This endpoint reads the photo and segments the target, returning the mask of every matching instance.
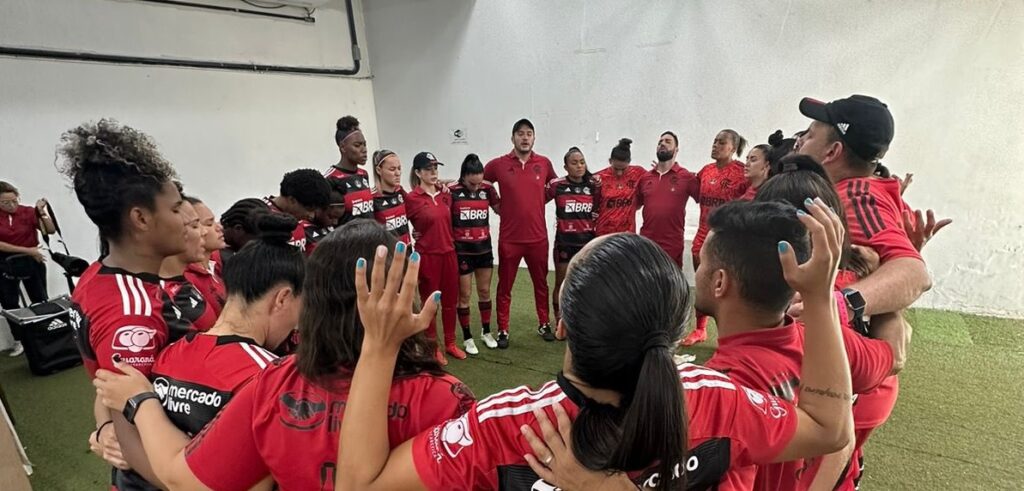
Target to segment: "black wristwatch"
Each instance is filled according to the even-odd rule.
[[[157,399],[159,402],[159,397],[157,393],[153,392],[144,392],[129,399],[126,403],[122,413],[128,422],[133,425],[136,424],[134,420],[139,407],[140,407],[143,402],[149,399]]]
[[[866,303],[863,297],[859,291],[852,288],[845,288],[841,290],[847,307],[853,313],[851,320],[853,326],[856,331],[865,336],[869,336],[868,324],[864,318]]]

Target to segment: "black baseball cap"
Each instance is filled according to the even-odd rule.
[[[799,105],[800,112],[807,117],[833,126],[845,144],[858,156],[867,161],[873,161],[885,155],[894,136],[894,120],[886,104],[873,97],[862,95],[854,95],[827,103],[811,98],[803,98]]]
[[[443,163],[439,162],[431,152],[420,152],[414,157],[413,166],[414,170],[420,170],[432,165],[444,165]]]

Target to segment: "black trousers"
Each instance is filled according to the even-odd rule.
[[[22,280],[12,279],[0,273],[0,307],[6,310],[21,308],[19,286],[23,283],[29,299],[32,304],[48,300],[46,281],[46,264],[33,261],[29,277]],[[20,336],[12,329],[14,339],[20,341]]]

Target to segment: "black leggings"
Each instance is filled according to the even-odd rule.
[[[32,304],[42,302],[47,300],[46,276],[46,268],[44,263],[40,263],[33,261],[31,268],[31,275],[27,278],[23,280],[11,279],[0,273],[0,306],[5,310],[17,309],[21,307],[20,303],[19,286],[23,283],[28,294],[29,299]],[[19,336],[15,335],[15,339],[18,340]]]

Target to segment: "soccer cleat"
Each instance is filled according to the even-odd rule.
[[[16,341],[13,346],[8,356],[13,358],[21,355],[24,351],[24,347],[20,341]]]
[[[497,347],[500,349],[508,349],[509,345],[509,336],[507,331],[499,331],[497,342]]]
[[[543,324],[537,327],[537,332],[545,341],[550,342],[554,341],[555,337],[549,324]]]
[[[707,333],[706,328],[702,329],[696,328],[681,342],[682,346],[691,346],[700,343],[704,342],[707,338]]]
[[[450,355],[457,359],[462,360],[466,359],[467,357],[466,353],[461,349],[453,342],[446,345],[445,351]]]
[[[478,355],[479,351],[477,348],[473,339],[466,339],[464,343],[465,352],[470,355]]]
[[[435,357],[438,362],[441,366],[447,366],[448,362],[446,358],[440,349],[436,349],[438,350],[435,350]]]
[[[498,343],[490,332],[482,333],[481,337],[486,347],[490,349],[494,349],[498,347]]]

